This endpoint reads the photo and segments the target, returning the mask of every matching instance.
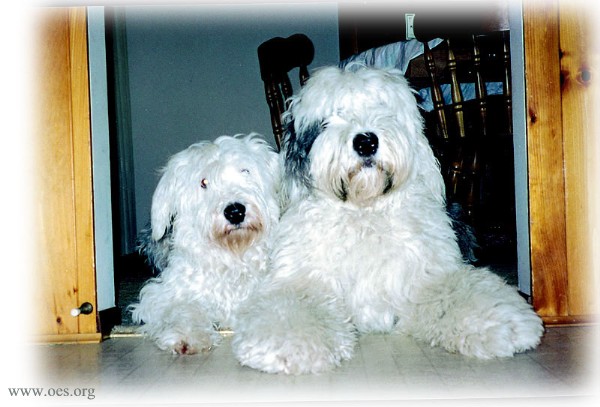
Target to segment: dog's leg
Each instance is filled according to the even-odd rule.
[[[172,326],[154,334],[153,337],[158,347],[164,350],[168,350],[176,354],[189,355],[195,354],[201,352],[208,351],[220,341],[220,335],[211,327],[197,327],[180,325],[178,326]],[[194,324],[190,322],[190,325]]]
[[[145,324],[140,327],[143,332],[148,336],[152,338],[160,349],[170,351],[177,354],[185,354],[189,355],[209,350],[220,341],[221,337],[214,327],[209,318],[200,310],[191,310],[188,305],[173,306],[162,315],[162,319]]]
[[[339,300],[300,294],[291,290],[281,289],[261,294],[260,299],[256,298],[243,314],[236,329],[232,344],[234,353],[241,364],[270,373],[300,374],[325,372],[337,366],[344,360],[351,358],[356,341],[356,333]]]
[[[160,279],[149,280],[142,290],[139,304],[130,305],[133,322],[141,324],[137,331],[153,340],[160,349],[167,350],[180,354],[192,354],[209,349],[220,339],[220,335],[214,330],[213,323],[204,310],[199,307],[192,306],[193,302],[181,300],[177,301],[173,300],[174,295]]]
[[[515,288],[508,285],[499,277],[486,269],[477,269],[468,266],[438,280],[432,285],[428,286],[408,317],[404,326],[407,332],[434,345],[439,345],[450,351],[485,359],[510,356],[536,347],[544,331],[542,321],[532,308],[518,293]]]

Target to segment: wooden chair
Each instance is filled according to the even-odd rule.
[[[425,114],[426,133],[441,165],[446,184],[448,201],[460,203],[468,216],[470,223],[475,226],[482,217],[480,212],[487,204],[488,212],[493,211],[489,204],[514,206],[514,185],[505,185],[507,180],[512,180],[513,163],[512,142],[512,110],[510,80],[510,56],[508,31],[490,34],[464,36],[457,38],[448,38],[435,50],[430,50],[425,39],[423,58],[434,109]],[[502,82],[502,95],[487,95],[485,82]],[[461,89],[461,83],[473,83],[475,98],[466,102]],[[450,85],[451,102],[445,102],[442,95],[442,84]],[[510,215],[510,206],[491,216],[501,213]],[[485,213],[488,220],[490,213]],[[457,55],[460,48],[460,59]]]
[[[280,149],[284,131],[281,120],[281,116],[287,108],[287,99],[293,95],[293,88],[288,73],[296,67],[299,71],[299,80],[301,87],[309,77],[308,68],[314,57],[314,47],[312,42],[305,34],[295,34],[287,38],[275,37],[261,44],[257,49],[261,76],[264,83],[266,99],[269,107],[273,132],[278,149]]]

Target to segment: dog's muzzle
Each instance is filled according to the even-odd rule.
[[[226,219],[233,225],[239,225],[244,221],[246,213],[246,207],[242,204],[238,202],[234,202],[225,207],[223,214]]]
[[[353,148],[360,157],[367,158],[375,155],[378,149],[378,144],[379,144],[377,135],[371,132],[367,132],[365,133],[360,133],[356,135],[353,140]]]

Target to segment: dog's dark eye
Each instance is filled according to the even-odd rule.
[[[240,172],[246,174],[250,174],[250,170],[248,169],[244,169],[246,168],[242,169],[241,168]]]
[[[209,183],[209,181],[205,178],[203,178],[200,183],[201,188],[206,189],[208,187]]]

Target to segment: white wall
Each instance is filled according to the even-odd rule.
[[[114,282],[111,192],[109,132],[105,35],[104,14],[104,6],[88,7],[88,43],[90,82],[90,98],[92,145],[93,179],[94,201],[94,229],[97,295],[97,308],[101,311],[115,306],[115,286]]]
[[[316,52],[311,68],[336,63],[339,59],[337,3],[313,3],[285,4],[272,4],[165,6],[134,6],[126,8],[126,23],[131,107],[137,231],[148,223],[152,193],[158,180],[156,172],[166,161],[169,156],[202,139],[215,139],[218,135],[254,132],[263,133],[268,141],[273,142],[269,113],[260,76],[256,50],[261,43],[275,36],[286,37],[295,33],[304,33],[313,40]]]
[[[515,202],[517,237],[518,284],[519,290],[527,295],[531,295],[531,278],[529,241],[528,178],[528,166],[526,126],[525,82],[524,61],[522,5],[520,0],[516,0],[510,3],[509,11],[511,57],[512,102],[513,124],[513,140],[515,175]]]

